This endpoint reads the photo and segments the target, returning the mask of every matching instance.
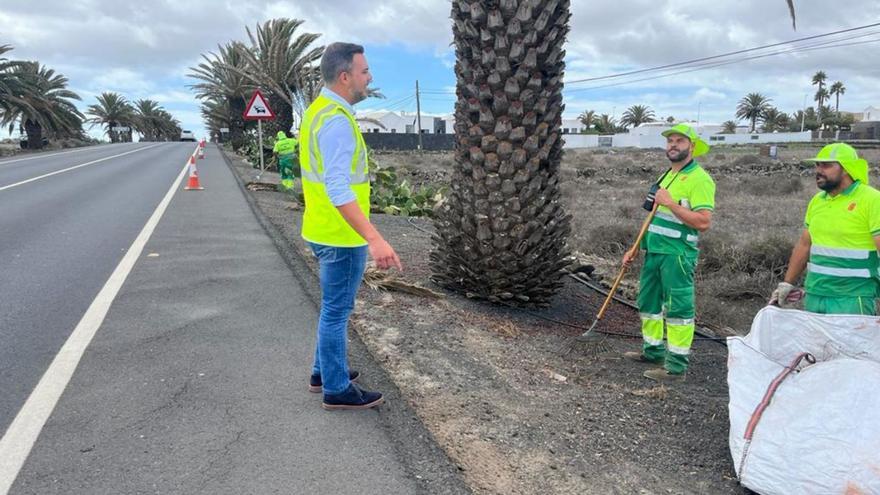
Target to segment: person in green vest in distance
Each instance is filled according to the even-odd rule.
[[[294,180],[294,161],[296,157],[296,150],[299,142],[294,138],[290,132],[278,131],[275,144],[272,151],[277,155],[279,172],[281,176],[281,183],[283,188],[287,190],[292,189]]]
[[[664,364],[662,368],[648,370],[643,374],[647,378],[664,382],[683,381],[689,363],[689,356],[695,330],[695,300],[694,273],[699,251],[698,246],[699,234],[709,229],[715,204],[715,182],[694,158],[709,152],[709,147],[689,125],[679,124],[661,132],[666,139],[666,156],[672,164],[653,186],[644,207],[650,211],[656,202],[658,207],[640,247],[645,251],[645,259],[641,270],[638,303],[642,326],[643,343],[641,351],[624,352],[624,357],[642,363]],[[628,265],[638,253],[626,253],[623,262]],[[664,347],[664,330],[668,341]]]
[[[805,214],[804,229],[792,252],[784,278],[773,292],[769,303],[785,308],[789,307],[797,300],[795,284],[806,269],[804,308],[811,313],[876,315],[876,300],[880,293],[880,263],[877,258],[880,247],[880,192],[869,185],[867,161],[860,158],[853,147],[844,143],[833,143],[822,148],[816,157],[806,161],[815,163],[816,184],[820,191],[810,200]]]
[[[393,248],[370,222],[370,192],[368,151],[355,118],[353,105],[367,98],[367,88],[372,79],[362,46],[349,43],[332,43],[325,48],[321,61],[321,71],[325,86],[305,112],[300,132],[301,149],[299,159],[305,204],[301,234],[318,260],[321,291],[321,305],[317,331],[317,344],[309,385],[310,392],[323,392],[323,409],[363,409],[375,407],[384,401],[382,393],[364,389],[354,382],[360,377],[359,373],[347,367],[347,325],[364,272],[368,253],[379,269],[402,268],[401,262]]]

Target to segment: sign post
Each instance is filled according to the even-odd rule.
[[[259,90],[255,90],[253,95],[244,112],[243,117],[246,120],[257,120],[258,124],[258,147],[260,159],[260,177],[264,171],[264,163],[262,133],[262,120],[272,120],[276,117],[269,107],[263,95]]]

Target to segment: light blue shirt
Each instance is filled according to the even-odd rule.
[[[356,146],[353,136],[350,122],[343,115],[334,115],[326,120],[317,135],[317,143],[324,161],[324,178],[326,191],[333,206],[340,206],[356,200],[356,196],[350,185],[350,175],[351,165]],[[356,111],[346,100],[326,87],[321,90],[322,95],[338,103],[354,116]]]

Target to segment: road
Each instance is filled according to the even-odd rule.
[[[195,145],[187,143],[136,143],[109,145],[0,161],[0,396],[0,495],[40,493],[461,493],[463,485],[437,481],[449,478],[441,470],[454,471],[444,456],[406,459],[412,449],[388,432],[395,427],[380,410],[334,413],[320,410],[320,395],[307,392],[317,312],[302,283],[256,220],[218,148],[208,145],[205,160],[198,160],[202,191],[184,191],[185,165]],[[362,356],[356,358],[367,368],[366,384],[381,371]],[[416,417],[404,417],[398,422],[413,423]]]

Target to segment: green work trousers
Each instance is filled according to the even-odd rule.
[[[695,331],[694,275],[696,260],[695,256],[654,253],[646,253],[640,277],[640,288],[638,298],[638,304],[642,324],[643,354],[649,361],[665,362],[665,367],[671,374],[681,374],[687,370],[690,351]],[[664,346],[664,322],[668,344]]]

